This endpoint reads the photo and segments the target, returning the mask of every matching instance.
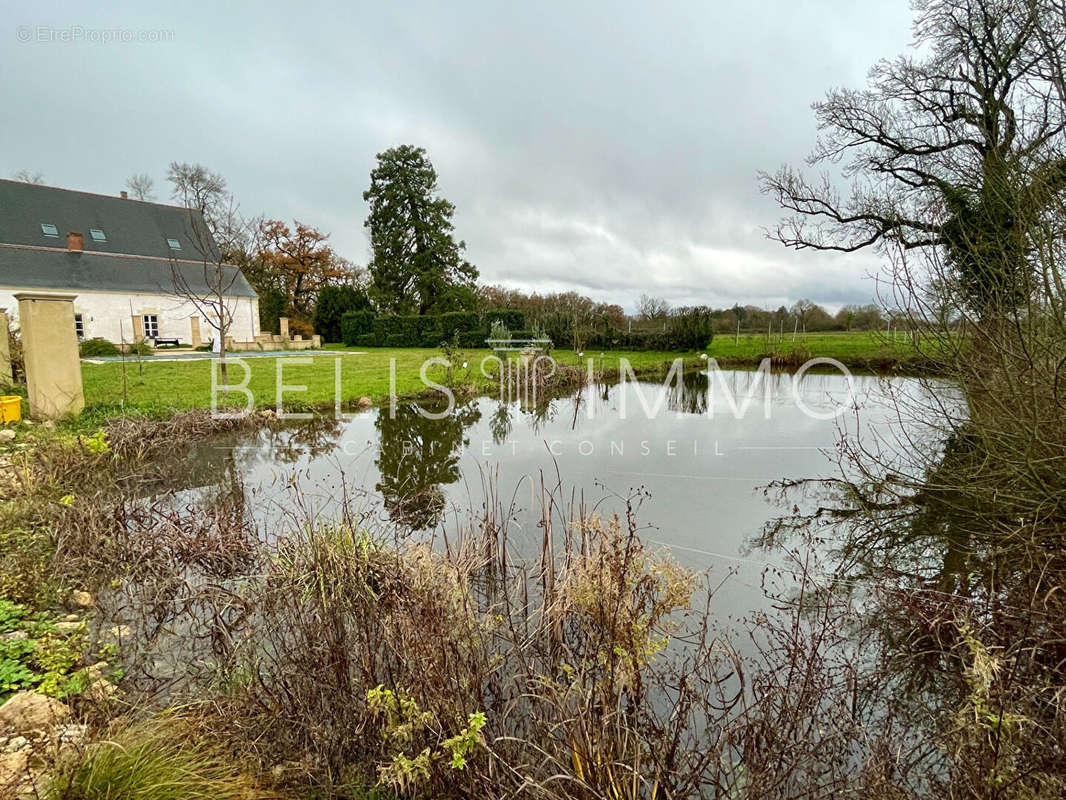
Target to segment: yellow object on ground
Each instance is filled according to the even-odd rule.
[[[0,396],[0,421],[4,424],[21,420],[21,397],[17,396]]]

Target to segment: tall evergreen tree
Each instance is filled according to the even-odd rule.
[[[371,291],[379,309],[385,312],[422,314],[450,309],[437,307],[441,299],[451,294],[448,290],[457,286],[472,287],[478,275],[478,270],[461,256],[466,243],[454,240],[452,218],[456,207],[438,194],[437,175],[423,148],[402,145],[377,154],[378,165],[371,173],[371,184],[363,198],[370,203],[370,213],[364,225],[370,230],[372,257],[369,267],[372,280]]]

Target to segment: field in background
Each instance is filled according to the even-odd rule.
[[[835,359],[854,369],[889,370],[907,370],[920,368],[921,363],[908,332],[894,332],[890,335],[883,331],[830,332],[786,334],[742,333],[738,336],[723,333],[715,336],[707,353],[724,365],[757,365],[762,358],[769,357],[781,366],[797,366],[812,357],[826,357]]]

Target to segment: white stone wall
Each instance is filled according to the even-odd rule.
[[[178,338],[182,344],[191,344],[191,317],[200,317],[200,336],[205,344],[214,337],[215,329],[200,313],[192,302],[168,294],[129,294],[114,292],[65,292],[75,294],[74,311],[83,315],[84,338],[100,337],[115,343],[133,341],[133,315],[157,314],[160,338]],[[234,316],[228,335],[238,341],[251,341],[259,332],[257,298],[231,298],[227,304]],[[13,296],[16,292],[29,291],[41,292],[41,288],[24,288],[0,286],[0,310],[7,309],[14,321],[18,316],[18,303]]]

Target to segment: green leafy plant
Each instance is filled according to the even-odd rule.
[[[49,696],[61,698],[84,691],[90,682],[87,670],[79,669],[84,643],[84,628],[80,626],[71,630],[60,629],[55,618],[43,612],[34,612],[23,605],[0,599],[0,699],[21,690],[33,690]]]
[[[466,767],[466,757],[482,740],[481,731],[486,723],[486,715],[482,712],[469,713],[467,726],[456,735],[442,742],[441,748],[451,756],[450,768],[460,770]]]
[[[455,367],[463,362],[462,355],[459,332],[456,330],[450,340],[447,339],[441,342],[440,349],[443,357],[448,363],[446,377],[447,385],[453,385],[453,376]]]
[[[81,437],[80,441],[89,452],[95,455],[105,454],[110,452],[110,447],[106,433],[102,428],[90,437]]]
[[[451,770],[463,770],[467,765],[467,757],[483,740],[481,732],[486,723],[486,715],[480,711],[469,714],[467,724],[453,736],[440,740],[441,723],[432,712],[422,710],[413,697],[402,689],[392,691],[379,685],[367,692],[368,710],[381,726],[381,738],[390,757],[378,767],[379,783],[400,792],[416,790],[430,780],[435,764],[446,762]],[[420,745],[424,745],[414,756],[408,753]]]

